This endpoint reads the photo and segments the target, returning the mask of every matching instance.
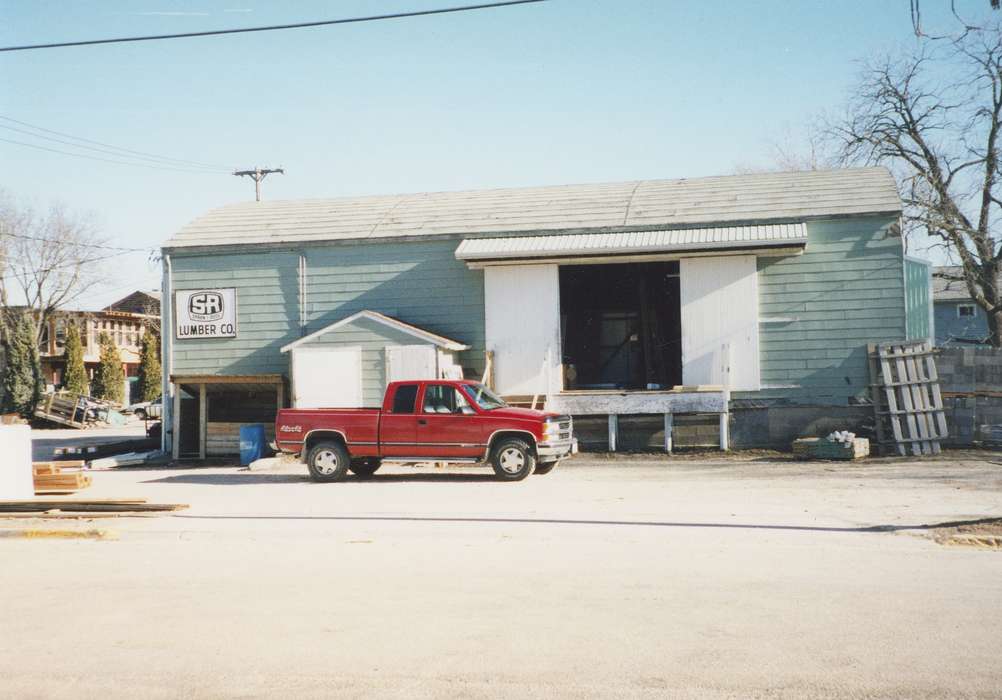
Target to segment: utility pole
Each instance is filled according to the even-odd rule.
[[[268,175],[273,173],[284,174],[284,169],[280,168],[276,169],[264,169],[257,167],[253,170],[234,171],[233,176],[246,176],[250,177],[254,180],[255,184],[256,201],[261,202],[261,181]]]

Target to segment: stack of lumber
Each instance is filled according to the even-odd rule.
[[[846,442],[841,442],[820,438],[803,438],[795,440],[792,447],[793,455],[801,459],[829,459],[850,460],[859,459],[870,455],[870,444],[868,439],[858,437]]]
[[[91,477],[79,470],[85,466],[84,461],[68,461],[64,462],[33,462],[34,489],[36,494],[41,493],[66,493],[78,491],[91,485]]]
[[[70,515],[81,513],[115,515],[143,513],[158,513],[171,512],[187,508],[188,504],[171,504],[149,503],[144,498],[128,499],[95,499],[81,500],[68,498],[64,499],[0,500],[0,515],[30,514],[35,516]]]

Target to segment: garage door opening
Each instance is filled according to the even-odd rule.
[[[566,390],[604,389],[651,390],[671,388],[682,383],[682,367],[679,262],[654,262],[598,265],[560,266],[561,331]]]

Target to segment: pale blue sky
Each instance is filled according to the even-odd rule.
[[[279,199],[727,174],[740,165],[768,164],[770,142],[797,132],[820,111],[841,105],[862,56],[914,44],[908,0],[796,0],[711,2],[699,0],[552,0],[542,4],[477,12],[312,29],[0,54],[0,115],[126,148],[234,167],[284,166],[288,173],[265,181],[265,198]],[[0,142],[0,187],[40,204],[57,199],[76,209],[96,212],[109,239],[118,245],[155,248],[183,224],[212,207],[253,197],[252,182],[231,175],[172,172],[80,159]],[[0,44],[5,45],[294,22],[464,4],[462,0],[362,0],[275,2],[256,0],[192,0],[72,1],[0,0]],[[83,301],[96,307],[137,288],[157,287],[159,271],[139,253],[118,258],[108,269],[109,284]],[[922,0],[923,16],[930,30],[947,25],[947,0]],[[1,128],[0,137],[67,150],[77,150]],[[960,0],[957,7],[972,18],[985,14],[989,0]]]

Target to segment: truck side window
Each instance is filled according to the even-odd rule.
[[[455,390],[452,386],[442,385],[428,385],[425,391],[423,411],[427,413],[463,414],[473,413],[468,402],[463,395]]]
[[[397,387],[393,402],[392,413],[397,414],[410,414],[414,413],[418,387],[415,383],[411,385],[401,385]]]

